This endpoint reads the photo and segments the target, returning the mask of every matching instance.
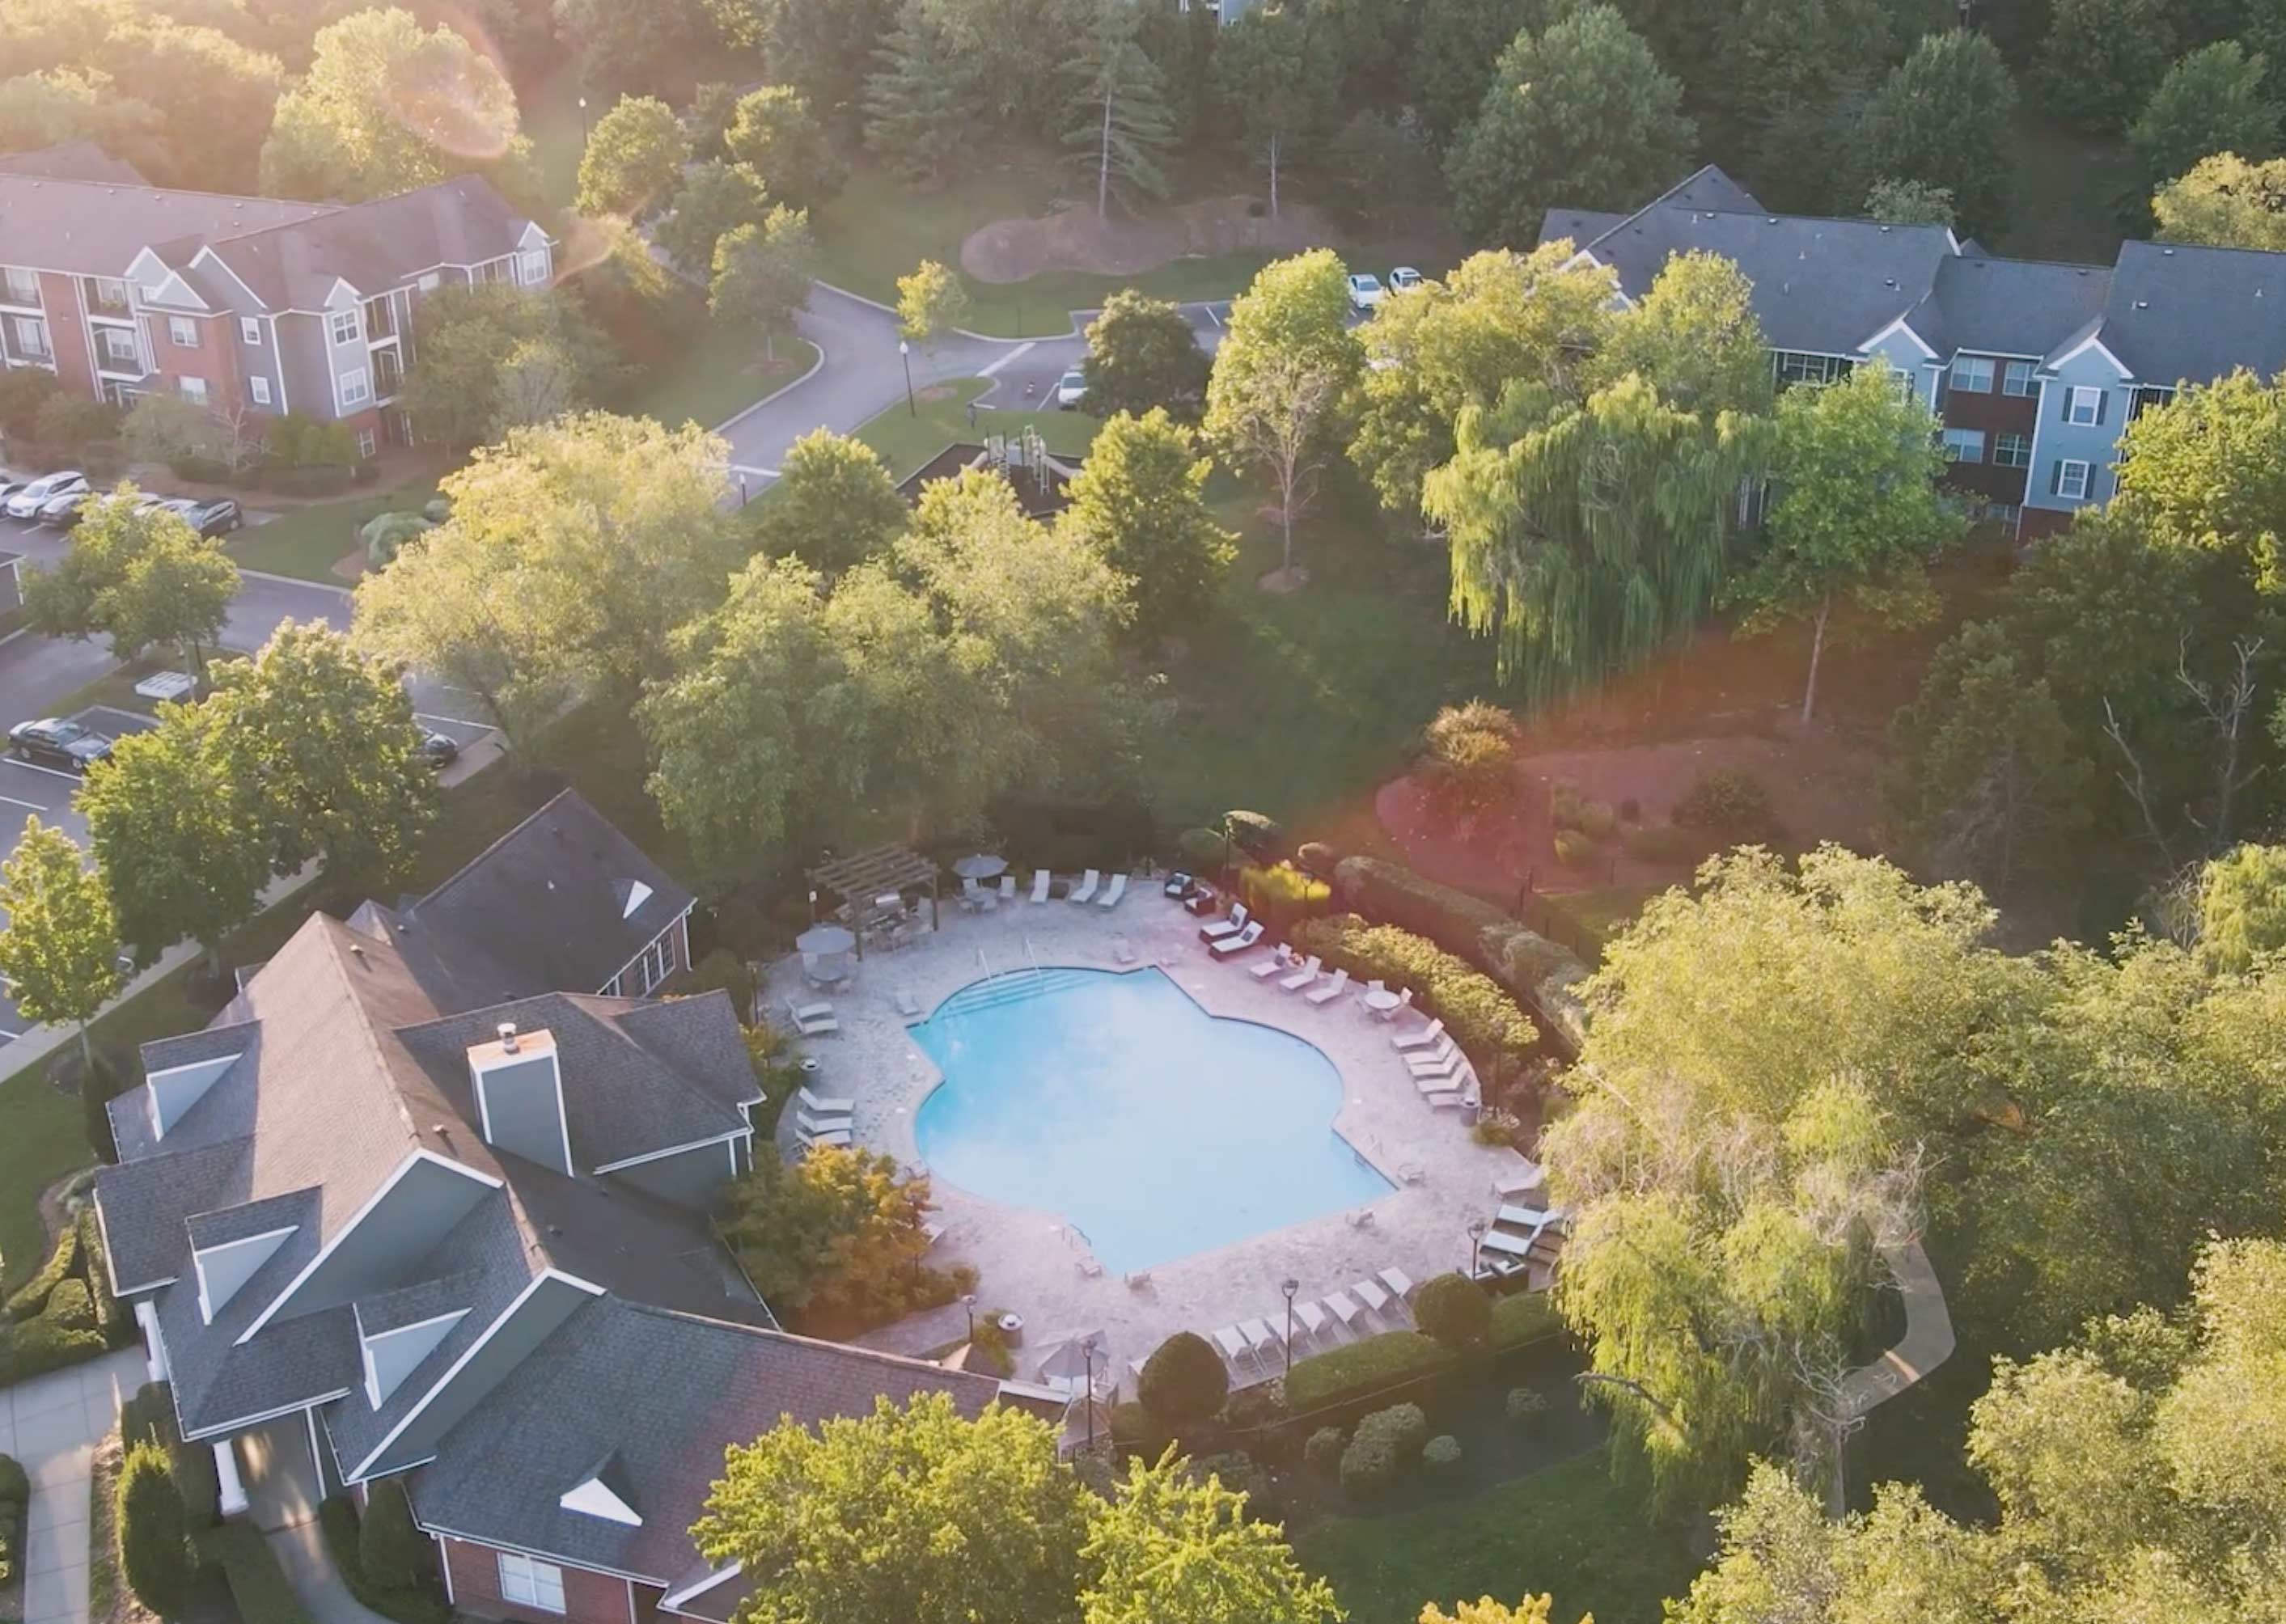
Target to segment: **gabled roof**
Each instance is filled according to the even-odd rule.
[[[2102,309],[2113,279],[2108,267],[1962,255],[1940,263],[1931,294],[1907,315],[1909,325],[1937,355],[1948,357],[1957,351],[2041,358],[2083,327]]]
[[[211,240],[214,254],[271,309],[324,309],[338,279],[368,297],[439,264],[468,265],[513,253],[531,222],[482,177],[462,176],[390,197]]]
[[[2286,367],[2286,253],[2132,241],[2122,245],[2102,313],[2099,339],[2137,378],[2156,384],[2210,381],[2246,367],[2267,379]]]
[[[149,184],[132,164],[108,154],[92,141],[80,140],[54,145],[35,150],[0,155],[0,173],[143,187]]]
[[[160,189],[130,183],[95,182],[0,172],[0,251],[9,263],[68,273],[119,278],[143,248],[186,238],[217,239],[263,230],[330,212],[330,205]]]

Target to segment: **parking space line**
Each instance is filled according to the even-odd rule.
[[[64,779],[75,784],[81,782],[81,775],[66,770],[43,767],[29,761],[11,758],[4,763],[20,769]]]
[[[0,802],[20,807],[35,812],[46,812],[49,808],[40,803],[36,803],[5,795],[0,795]]]
[[[485,733],[495,730],[493,724],[488,724],[475,721],[446,715],[420,713],[416,711],[414,714],[416,720],[432,722],[440,722],[475,729]]]

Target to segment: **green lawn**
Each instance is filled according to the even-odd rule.
[[[1075,412],[1008,410],[980,405],[972,428],[967,406],[991,386],[989,379],[969,378],[948,381],[921,392],[911,409],[902,400],[858,428],[855,438],[874,449],[890,468],[892,478],[902,480],[953,443],[980,441],[987,434],[1021,435],[1028,427],[1037,430],[1052,455],[1084,457],[1101,423]]]
[[[815,214],[823,280],[870,298],[894,304],[896,279],[912,271],[926,257],[958,269],[961,242],[974,231],[995,220],[1038,215],[1067,191],[1052,169],[1013,161],[1005,167],[932,193],[917,192],[870,166],[858,168],[841,193]],[[1052,272],[1016,284],[986,284],[963,275],[974,304],[967,327],[988,335],[1021,337],[1067,332],[1070,310],[1097,308],[1121,288],[1136,287],[1158,296],[1185,301],[1226,298],[1241,289],[1272,256],[1257,252],[1182,260],[1132,277]]]
[[[2091,137],[2051,124],[2029,111],[2020,114],[2014,140],[2015,163],[2012,205],[2005,223],[1983,239],[1990,248],[2010,256],[2109,264],[2124,236],[2123,203],[2141,192],[2139,165],[2121,141]]]
[[[435,479],[415,478],[367,494],[286,510],[265,523],[250,525],[230,537],[225,551],[244,568],[341,587],[351,584],[333,570],[333,565],[359,547],[358,530],[381,513],[400,510],[417,511],[437,494]]]
[[[1598,951],[1589,960],[1596,963],[1602,944],[1634,921],[1648,899],[1666,887],[1618,887],[1587,891],[1545,895],[1542,900],[1550,910],[1565,918],[1579,934],[1573,945],[1585,946],[1592,943]]]
[[[720,330],[710,322],[679,357],[662,364],[642,391],[626,405],[628,415],[652,418],[672,428],[692,421],[709,430],[806,374],[817,359],[815,347],[796,337],[778,341],[775,364],[764,361],[761,343],[743,334]]]
[[[1339,1519],[1312,1528],[1297,1544],[1302,1561],[1330,1581],[1352,1624],[1413,1624],[1431,1599],[1449,1609],[1454,1602],[1488,1596],[1510,1605],[1526,1595],[1552,1594],[1551,1619],[1566,1624],[1590,1611],[1598,1624],[1658,1624],[1663,1598],[1683,1593],[1697,1568],[1676,1533],[1647,1523],[1636,1496],[1612,1481],[1606,1450],[1597,1450],[1463,1501],[1442,1501],[1415,1512],[1389,1518]]]

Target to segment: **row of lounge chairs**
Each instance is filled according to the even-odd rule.
[[[815,1148],[820,1145],[847,1147],[854,1141],[854,1099],[816,1095],[806,1084],[798,1089],[796,1098],[796,1139],[806,1148]]]
[[[1409,1278],[1396,1267],[1389,1267],[1320,1298],[1296,1299],[1291,1312],[1297,1343],[1306,1337],[1330,1345],[1333,1327],[1353,1332],[1373,1327],[1359,1325],[1368,1313],[1380,1317],[1388,1328],[1398,1328],[1407,1321],[1406,1304],[1415,1287]],[[1236,1373],[1242,1357],[1254,1359],[1257,1370],[1267,1370],[1267,1357],[1285,1352],[1286,1312],[1282,1304],[1271,1316],[1240,1320],[1214,1332],[1211,1338]],[[1141,1360],[1131,1367],[1139,1381]]]
[[[1568,1214],[1561,1208],[1545,1209],[1503,1203],[1498,1208],[1495,1220],[1478,1242],[1475,1277],[1480,1283],[1517,1282],[1535,1265],[1553,1268],[1568,1233]]]

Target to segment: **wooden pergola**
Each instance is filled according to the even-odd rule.
[[[930,927],[936,928],[939,875],[937,863],[901,845],[884,845],[847,856],[828,859],[807,872],[812,885],[838,894],[851,911],[861,960],[863,957],[867,912],[876,898],[885,893],[926,886],[931,900]]]

